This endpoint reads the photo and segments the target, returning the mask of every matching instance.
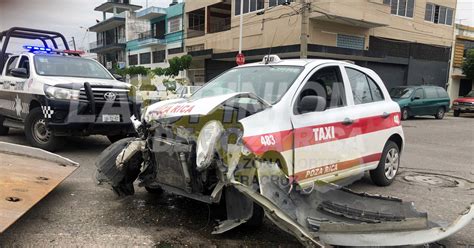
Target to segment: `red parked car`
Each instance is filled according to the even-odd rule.
[[[453,102],[453,106],[454,114],[455,117],[459,117],[461,113],[474,113],[474,90],[473,90],[465,96],[457,99]]]

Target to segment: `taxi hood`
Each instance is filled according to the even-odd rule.
[[[189,116],[202,116],[207,115],[214,111],[218,107],[225,102],[234,98],[241,97],[246,97],[256,99],[262,102],[266,107],[271,105],[265,102],[265,101],[254,94],[243,92],[238,93],[234,93],[210,97],[203,98],[195,100],[183,99],[175,99],[159,102],[152,105],[147,108],[144,115],[143,119],[147,122],[176,117]]]

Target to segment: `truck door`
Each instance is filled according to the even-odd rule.
[[[11,76],[11,72],[17,65],[19,61],[19,56],[11,56],[7,61],[4,68],[2,72],[2,76],[0,78],[0,114],[7,116],[11,116],[13,113],[13,104],[12,99],[13,101],[11,90],[13,77]]]
[[[327,64],[322,67],[318,67],[307,77],[306,81],[302,84],[295,97],[292,116],[291,118],[294,129],[294,176],[300,185],[310,184],[316,179],[328,178],[342,170],[345,170],[353,166],[352,160],[358,157],[354,152],[358,142],[356,137],[352,137],[352,119],[354,118],[347,103],[348,88],[346,83],[343,79],[340,66],[336,64]],[[315,105],[314,108],[307,108],[308,103]]]
[[[1,87],[2,87],[2,95],[0,99],[2,99],[3,104],[1,104],[5,114],[3,115],[13,118],[20,119],[25,117],[28,112],[28,108],[29,99],[31,98],[30,94],[26,94],[25,89],[27,85],[27,81],[29,76],[29,60],[27,55],[23,55],[21,56],[14,56],[10,58],[4,71],[4,75],[2,78],[3,83]],[[26,69],[28,75],[25,77],[16,77],[12,75],[12,70],[16,68],[22,68]]]

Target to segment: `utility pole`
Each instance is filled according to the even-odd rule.
[[[75,38],[73,36],[72,39],[74,50],[78,50],[76,48]]]
[[[308,36],[309,16],[309,9],[308,5],[307,0],[299,0],[303,7],[302,6],[301,20],[301,24],[300,49],[300,58],[303,59],[307,59],[308,57]]]
[[[244,5],[243,0],[240,0],[240,26],[239,43],[239,54],[242,54],[242,49],[243,33],[243,12],[244,8],[243,7]]]

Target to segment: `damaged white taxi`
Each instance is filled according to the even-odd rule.
[[[389,246],[426,244],[445,238],[459,230],[472,220],[474,213],[472,204],[452,225],[439,225],[428,220],[427,214],[415,210],[413,203],[394,198],[353,192],[344,187],[361,178],[364,172],[369,172],[372,180],[377,186],[389,186],[396,178],[404,145],[404,136],[400,121],[400,108],[390,97],[380,77],[372,70],[341,61],[325,60],[281,60],[274,55],[266,56],[262,62],[237,67],[220,75],[187,99],[176,99],[157,103],[147,108],[140,119],[133,121],[140,137],[126,139],[116,142],[103,152],[96,163],[98,169],[97,180],[110,184],[118,195],[130,195],[134,193],[134,182],[154,193],[165,191],[211,204],[224,201],[227,209],[227,219],[216,226],[214,233],[219,234],[241,225],[259,225],[265,216],[307,246],[341,245],[346,246]]]

